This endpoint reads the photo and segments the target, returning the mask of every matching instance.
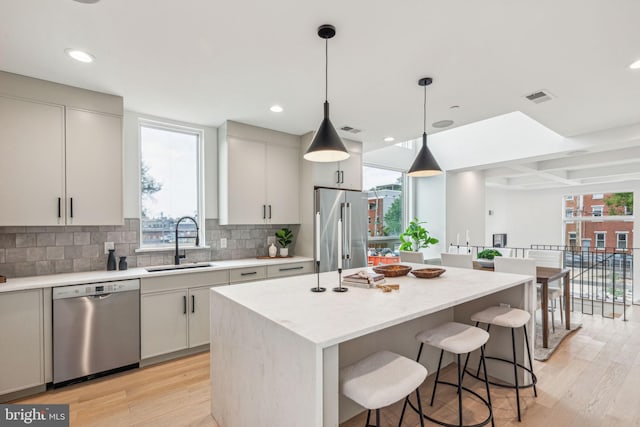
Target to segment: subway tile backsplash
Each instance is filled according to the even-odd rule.
[[[10,278],[61,273],[106,270],[107,256],[104,252],[104,242],[114,242],[117,257],[126,256],[129,268],[171,264],[174,264],[174,250],[155,252],[135,252],[139,247],[140,219],[125,219],[124,226],[71,226],[49,227],[0,227],[0,274]],[[249,225],[219,226],[218,220],[208,219],[205,225],[205,242],[209,249],[186,250],[187,258],[181,262],[198,262],[249,258],[268,255],[267,237],[272,236],[282,227],[289,227],[294,232],[294,241],[289,247],[289,254],[295,254],[295,239],[299,230],[299,225]],[[223,249],[219,247],[221,238],[227,238],[227,248]]]

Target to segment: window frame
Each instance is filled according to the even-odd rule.
[[[616,249],[627,250],[628,248],[628,242],[629,232],[627,231],[616,231]],[[624,236],[624,247],[620,247],[620,236]]]
[[[594,231],[594,249],[597,250],[605,250],[606,248],[606,231]],[[599,246],[598,243],[601,239],[598,239],[598,235],[602,235],[603,237],[601,240],[603,244],[601,245],[603,246]]]
[[[573,247],[577,246],[577,232],[575,231],[571,232],[568,232],[568,246],[572,246]],[[571,243],[572,241],[573,239],[573,244]]]
[[[407,199],[409,198],[410,191],[408,187],[409,183],[407,177],[406,171],[390,167],[385,167],[374,164],[363,163],[362,167],[363,179],[363,192],[369,193],[369,189],[364,188],[364,168],[368,168],[384,170],[399,173],[401,174],[402,188],[401,196],[402,198],[401,209],[402,209],[400,221],[400,232],[398,235],[380,236],[373,235],[372,237],[388,238],[386,240],[399,239],[399,235],[404,232],[408,223],[409,214],[408,211],[409,203]],[[384,215],[380,218],[376,208],[376,214],[377,224],[374,219],[374,232],[378,224],[382,224],[384,229]]]
[[[138,214],[140,218],[139,237],[139,251],[164,251],[175,248],[175,242],[163,244],[145,245],[143,238],[142,198],[141,177],[140,173],[142,165],[142,128],[144,127],[159,130],[193,135],[197,137],[196,163],[197,165],[197,206],[198,238],[201,245],[195,246],[195,240],[180,244],[180,249],[189,249],[206,248],[205,239],[206,234],[205,225],[206,220],[205,205],[205,175],[204,159],[205,155],[204,150],[205,145],[203,128],[195,127],[172,123],[168,121],[155,120],[139,117],[137,125],[138,141],[138,160],[137,164],[138,176]]]
[[[592,205],[591,207],[591,211],[592,217],[599,217],[604,216],[604,205]],[[596,214],[596,210],[600,211],[599,212],[599,214]]]

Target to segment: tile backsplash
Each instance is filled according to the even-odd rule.
[[[9,277],[18,277],[75,272],[106,270],[107,256],[104,252],[104,242],[114,242],[117,257],[126,256],[129,268],[155,265],[174,264],[174,250],[147,252],[136,252],[140,243],[140,219],[125,219],[124,226],[67,226],[45,227],[0,227],[0,274]],[[182,262],[197,262],[249,258],[268,255],[267,237],[272,236],[282,227],[289,227],[294,232],[294,241],[289,246],[289,254],[295,254],[295,237],[298,233],[299,225],[244,225],[224,226],[218,225],[218,220],[208,219],[205,225],[205,243],[209,248],[186,250],[187,258]],[[227,248],[220,249],[220,238],[227,238]]]

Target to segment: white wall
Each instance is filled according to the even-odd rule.
[[[153,116],[145,115],[130,111],[125,111],[123,120],[124,138],[124,218],[140,218],[140,200],[139,196],[140,172],[140,152],[138,138],[139,133],[138,128],[139,119],[153,120],[165,123],[202,129],[204,134],[204,166],[205,218],[218,218],[218,184],[217,170],[218,166],[217,153],[217,129]]]
[[[460,245],[466,243],[465,232],[469,231],[471,245],[485,245],[489,243],[485,239],[485,180],[483,171],[469,171],[460,173],[446,172],[446,230],[445,237],[447,246],[451,243],[456,244],[457,235],[460,234]]]
[[[430,235],[440,240],[438,244],[434,245],[422,250],[425,259],[440,258],[440,253],[446,250],[448,244],[446,240],[446,203],[445,174],[436,176],[419,178],[413,178],[413,194],[414,206],[411,214],[416,217],[421,221],[425,221],[428,223],[423,225]]]

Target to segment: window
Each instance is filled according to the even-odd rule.
[[[566,208],[565,211],[565,217],[570,218],[572,218],[574,215],[574,209],[572,208]]]
[[[602,205],[598,205],[600,206],[592,206],[592,216],[602,216],[603,214],[603,210],[604,206]]]
[[[600,194],[593,194],[592,197],[593,200],[600,200],[604,198],[602,197],[604,197],[602,193],[598,193]]]
[[[606,233],[604,232],[595,232],[595,248],[600,249],[604,249],[606,246]]]
[[[573,200],[574,198],[574,196],[573,195],[569,195],[564,198],[567,200]]]
[[[374,237],[397,236],[403,231],[403,184],[404,178],[402,172],[387,169],[365,166],[363,169],[363,187],[368,193],[369,205],[375,207],[369,210],[370,235]]]
[[[141,248],[169,246],[175,244],[175,229],[177,220],[184,216],[191,216],[199,222],[202,239],[204,228],[202,221],[203,216],[202,155],[202,130],[164,124],[155,122],[141,121],[139,127],[140,149],[140,164],[141,182],[140,186],[141,226]],[[196,234],[196,226],[190,221],[185,221],[180,224],[179,242],[188,245],[194,245]]]
[[[577,246],[577,232],[569,232],[568,235],[568,245],[572,247]]]
[[[619,249],[627,249],[627,239],[628,235],[627,232],[617,232],[616,235],[616,248]]]

